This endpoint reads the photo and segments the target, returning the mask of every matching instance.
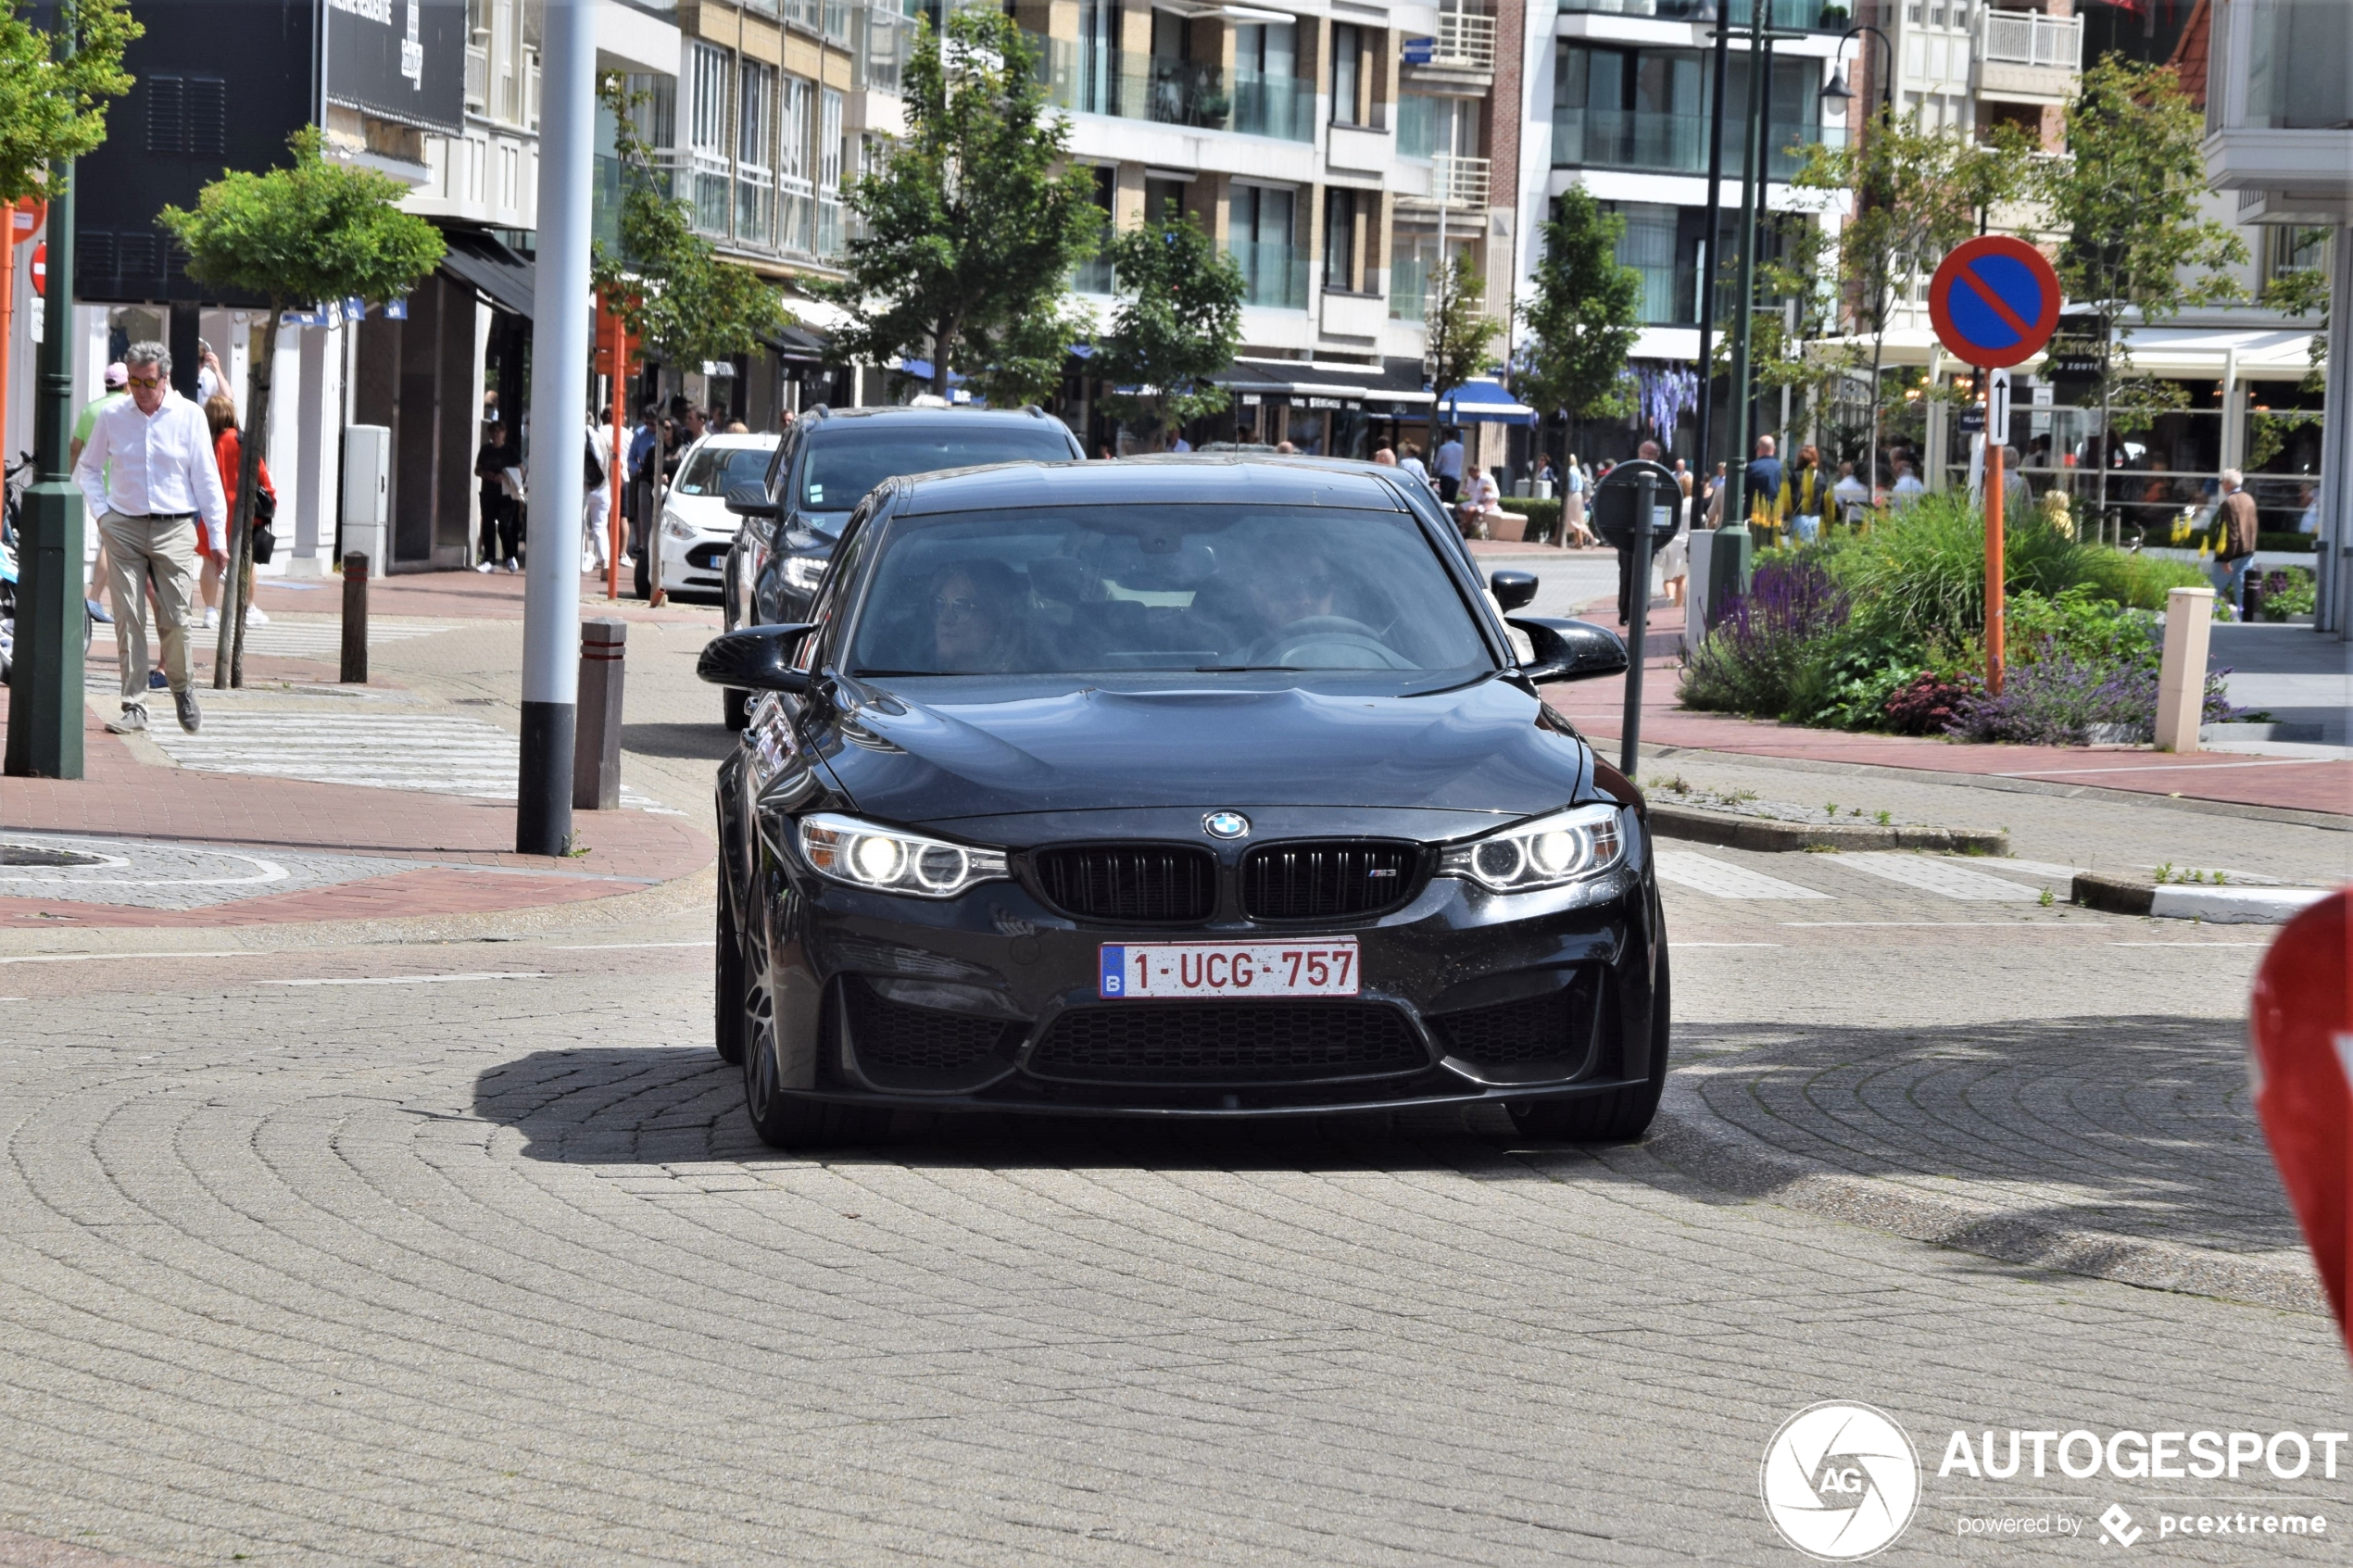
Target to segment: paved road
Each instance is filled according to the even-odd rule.
[[[1957,1538],[1964,1510],[2096,1514],[2112,1500],[2152,1518],[2151,1482],[1962,1484],[1931,1474],[1954,1428],[2304,1430],[2344,1424],[2346,1361],[2323,1319],[2007,1264],[1725,1190],[1667,1145],[1592,1154],[1518,1139],[1500,1119],[1443,1116],[1235,1132],[905,1121],[881,1145],[820,1160],[774,1159],[749,1137],[731,1075],[708,1054],[705,927],[686,913],[572,936],[344,948],[220,942],[240,955],[1,966],[0,1119],[0,1528],[153,1562],[1795,1562],[1761,1516],[1755,1466],[1775,1426],[1817,1399],[1866,1399],[1907,1425],[1931,1469],[1919,1518],[1889,1561],[2029,1561],[2035,1550]],[[2241,1247],[2286,1246],[2280,1210],[2246,1181],[2230,1202],[2198,1202],[2208,1150],[2174,1135],[2203,1124],[2245,1172],[2244,1107],[2225,1091],[2251,938],[2004,901],[1962,901],[1811,857],[1709,856],[1829,894],[1800,907],[1671,887],[1686,1081],[1749,1085],[1759,1113],[1875,1103],[1848,1067],[1856,1044],[1906,1034],[2010,1064],[2000,1095],[2062,1120],[2037,1060],[2096,1080],[2143,1014],[2167,1028],[2090,1121],[2111,1142],[2074,1161],[2019,1156],[2047,1207],[2099,1208],[2151,1181]],[[2259,1474],[2204,1493],[2343,1502],[2353,1481],[2284,1483]],[[2166,1545],[2192,1562],[2254,1560],[2209,1538]],[[2000,1148],[1961,1178],[1998,1184],[2020,1175]],[[1879,1128],[1881,1165],[1934,1154]]]

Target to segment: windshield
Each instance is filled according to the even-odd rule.
[[[800,506],[812,510],[848,512],[873,488],[891,478],[942,470],[1019,460],[1070,461],[1075,457],[1065,431],[1058,424],[1040,420],[974,420],[966,429],[944,428],[938,423],[884,418],[851,428],[836,427],[812,436],[802,466]]]
[[[1458,671],[1492,663],[1466,604],[1412,515],[1314,507],[1143,506],[1120,508],[1052,508],[899,519],[890,524],[865,589],[849,665],[860,675],[1252,670]]]
[[[764,485],[766,473],[774,455],[774,446],[736,446],[716,447],[706,445],[690,456],[683,468],[673,487],[675,494],[693,496],[724,496],[732,486],[745,484]]]

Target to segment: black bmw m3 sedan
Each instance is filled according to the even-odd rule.
[[[1511,617],[1537,586],[1522,573],[1482,584],[1441,513],[1392,470],[1197,458],[1164,463],[1015,464],[891,480],[870,494],[848,522],[806,622],[736,630],[705,648],[702,678],[759,694],[739,746],[718,772],[717,1048],[742,1068],[749,1117],[772,1146],[800,1148],[863,1137],[890,1109],[1239,1118],[1491,1101],[1534,1135],[1600,1141],[1639,1135],[1657,1107],[1668,1044],[1668,960],[1642,797],[1537,696],[1537,682],[1617,673],[1627,657],[1614,633],[1579,621]]]

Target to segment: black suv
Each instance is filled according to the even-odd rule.
[[[805,621],[842,527],[865,494],[891,478],[1010,461],[1060,462],[1085,458],[1084,448],[1062,421],[1036,407],[1009,410],[890,406],[845,409],[815,408],[797,419],[768,468],[764,487],[739,486],[730,491],[725,504],[746,521],[724,564],[724,610],[727,628]],[[746,723],[749,693],[727,689],[724,716],[729,729],[740,730]]]

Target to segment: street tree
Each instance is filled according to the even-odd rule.
[[[1092,312],[1078,304],[1063,304],[1008,321],[967,329],[968,356],[964,373],[967,389],[994,407],[1013,408],[1048,403],[1062,383],[1074,345],[1085,344],[1093,338],[1097,327]]]
[[[1981,142],[1964,131],[1927,129],[1917,107],[1897,117],[1882,107],[1852,141],[1840,146],[1814,143],[1792,184],[1824,199],[1843,194],[1853,205],[1837,235],[1835,287],[1860,336],[1870,338],[1869,358],[1817,352],[1816,368],[1865,370],[1869,387],[1869,483],[1877,493],[1882,418],[1904,392],[1885,385],[1885,337],[1895,312],[1916,297],[1918,286],[1948,251],[1976,232],[1989,209],[2023,193],[2032,158],[2021,133],[2001,127],[1991,142]],[[1819,270],[1818,257],[1785,258],[1764,269],[1765,293],[1806,292]],[[1777,350],[1781,372],[1806,373]]]
[[[1607,212],[1583,189],[1572,186],[1556,201],[1554,217],[1541,227],[1542,255],[1533,274],[1533,294],[1523,313],[1528,334],[1514,390],[1542,415],[1559,411],[1574,420],[1621,416],[1631,410],[1625,380],[1627,361],[1639,334],[1641,275],[1617,259],[1626,220]]]
[[[2186,406],[2186,395],[2177,383],[2136,373],[2130,343],[2135,326],[2165,320],[2187,308],[2233,301],[2243,292],[2228,270],[2247,260],[2245,246],[2229,228],[2202,215],[2208,187],[2203,152],[2204,118],[2170,66],[2143,65],[2111,54],[2084,72],[2065,117],[2070,157],[2041,166],[2037,184],[2060,243],[2057,266],[2066,296],[2095,313],[2108,326],[2095,397],[2104,412],[2098,504],[2104,513],[2112,433],[2146,428],[2162,412]]]
[[[751,352],[786,318],[778,291],[748,267],[724,260],[692,227],[690,207],[675,197],[655,165],[636,122],[636,110],[650,94],[630,93],[621,73],[607,73],[598,83],[601,105],[612,119],[623,191],[616,217],[618,249],[608,251],[599,241],[592,249],[591,276],[596,286],[649,353],[667,362],[692,366]]]
[[[1130,427],[1149,425],[1164,433],[1227,407],[1231,394],[1210,379],[1230,364],[1239,337],[1246,279],[1235,257],[1220,249],[1193,215],[1171,207],[1110,243],[1117,298],[1110,329],[1097,345],[1097,363],[1107,384],[1137,389],[1103,395],[1105,408]]]
[[[944,36],[924,29],[904,74],[905,134],[885,152],[880,169],[857,179],[845,197],[862,230],[846,246],[846,277],[815,291],[850,316],[835,338],[832,351],[842,362],[930,357],[933,394],[947,395],[950,372],[980,368],[975,340],[1000,339],[1025,319],[1051,313],[1074,266],[1090,255],[1101,228],[1091,170],[1068,158],[1069,119],[1049,110],[1035,50],[1008,14],[969,7],[950,10]]]
[[[1441,261],[1434,272],[1426,314],[1427,356],[1431,368],[1433,388],[1441,398],[1488,367],[1490,345],[1504,329],[1485,309],[1486,281],[1466,256]]]
[[[128,0],[75,0],[63,9],[62,35],[33,27],[19,13],[27,8],[21,0],[8,0],[0,8],[0,204],[44,193],[54,162],[79,158],[106,139],[107,100],[128,93],[133,79],[120,68],[125,46],[145,32],[129,13]]]
[[[187,275],[216,290],[260,296],[268,305],[259,351],[250,356],[246,410],[231,543],[231,571],[216,664],[215,685],[243,684],[244,608],[250,590],[251,535],[259,467],[268,447],[271,381],[282,315],[288,308],[356,298],[373,303],[400,298],[440,263],[446,246],[435,226],[398,207],[409,187],[383,172],[326,162],[319,128],[308,125],[290,136],[291,165],[261,172],[230,171],[201,190],[195,211],[168,206],[157,217],[187,254]]]

